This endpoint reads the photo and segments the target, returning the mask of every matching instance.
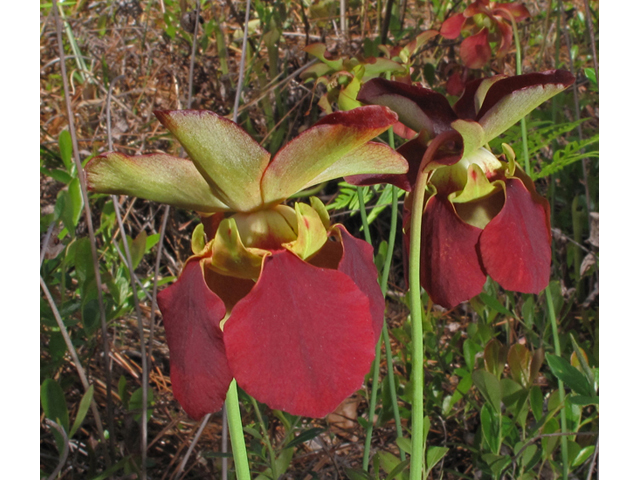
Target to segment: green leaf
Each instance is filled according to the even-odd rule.
[[[501,388],[498,379],[492,374],[484,370],[478,370],[472,373],[472,378],[475,385],[489,404],[493,408],[494,412],[501,412]]]
[[[73,437],[82,424],[90,406],[93,398],[94,387],[91,384],[89,388],[85,393],[82,398],[79,406],[77,414],[70,432],[69,437]]]
[[[122,403],[123,409],[128,410],[129,408],[129,394],[127,388],[127,383],[125,375],[121,375],[119,379],[118,386],[118,393]]]
[[[49,378],[44,380],[41,386],[41,403],[46,417],[60,425],[67,433],[69,430],[69,416],[64,393],[60,385],[54,380]],[[52,429],[55,439],[58,451],[62,452],[64,448],[64,438],[54,429]]]
[[[585,462],[589,458],[592,456],[595,449],[595,445],[589,445],[581,450],[575,457],[571,465],[574,468],[579,466]]]
[[[135,420],[139,422],[142,416],[141,412],[142,408],[142,397],[143,391],[141,386],[133,392],[129,401],[129,411],[133,412],[137,411],[138,413],[134,417]],[[150,419],[152,415],[152,407],[154,404],[154,396],[153,391],[150,387],[148,390],[147,407],[148,405],[147,414],[147,419]]]
[[[545,458],[549,458],[552,455],[553,451],[557,445],[559,440],[559,436],[555,436],[551,437],[545,437],[541,438],[542,448],[544,452]],[[560,431],[560,427],[557,418],[552,418],[543,426],[543,434],[547,434],[556,433]]]
[[[311,440],[327,429],[322,428],[314,427],[316,428],[311,428],[302,432],[285,446],[284,449],[292,448],[299,445],[303,443]]]
[[[495,454],[499,454],[502,439],[501,436],[500,413],[496,413],[487,403],[482,406],[480,418],[481,418],[482,433],[484,438],[491,451]]]
[[[428,448],[426,457],[427,473],[444,457],[449,450],[449,448],[442,447],[436,446],[432,446]]]
[[[40,173],[50,177],[57,181],[62,183],[67,184],[72,180],[72,177],[65,171],[59,169],[55,169],[51,170],[44,167],[40,167]]]
[[[506,309],[498,299],[484,292],[479,294],[480,299],[488,306],[492,309],[504,315],[513,316],[513,314],[507,309]]]
[[[410,463],[410,459],[405,459],[407,460],[403,461],[396,466],[388,475],[386,480],[390,480],[396,478],[406,470]],[[401,480],[404,477],[400,476]]]
[[[367,473],[360,469],[356,469],[346,468],[344,470],[349,480],[373,480],[373,477]]]
[[[395,440],[399,448],[406,453],[411,453],[411,440],[405,437],[399,437]]]
[[[563,382],[567,386],[575,392],[581,395],[589,397],[594,395],[592,388],[584,374],[574,367],[564,359],[555,355],[547,353],[546,358],[550,368],[555,377]]]
[[[498,378],[500,378],[507,362],[507,356],[508,350],[506,346],[502,345],[502,343],[496,339],[492,339],[485,347],[484,352],[484,362],[486,371],[493,374]]]
[[[402,463],[400,459],[394,455],[389,452],[380,451],[376,454],[380,460],[380,464],[383,470],[388,474],[387,479],[391,480],[392,479],[397,477],[401,473],[402,469],[396,471],[397,467]],[[391,476],[391,472],[395,472],[393,477]]]
[[[597,82],[594,68],[584,68],[584,72],[586,77],[596,86],[598,86],[598,82]]]
[[[82,322],[83,326],[88,336],[95,332],[100,324],[100,314],[99,303],[96,298],[91,298],[84,303],[82,310]]]
[[[516,343],[509,348],[508,361],[512,378],[526,388],[529,386],[530,382],[529,375],[529,371],[531,363],[531,352],[523,345]]]
[[[67,172],[71,173],[73,167],[72,152],[72,141],[71,136],[68,130],[64,130],[60,132],[58,140],[58,144],[59,146],[61,159],[67,171]]]
[[[533,386],[530,391],[529,400],[532,412],[536,421],[538,422],[542,419],[543,413],[543,397],[542,392],[539,386]]]

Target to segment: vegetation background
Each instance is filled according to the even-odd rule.
[[[204,2],[200,35],[197,39],[192,88],[188,88],[192,41],[185,15],[195,7],[190,2],[158,2],[66,2],[62,5],[70,23],[64,38],[66,53],[77,57],[66,62],[72,86],[72,102],[82,161],[106,149],[105,101],[110,82],[124,73],[113,93],[111,122],[115,148],[130,154],[156,149],[177,152],[177,146],[149,113],[156,108],[185,108],[193,91],[193,106],[227,114],[231,111],[239,54],[237,37],[242,27],[240,2]],[[74,421],[87,412],[89,396],[84,391],[41,290],[40,325],[20,289],[7,296],[9,321],[3,340],[3,361],[21,363],[8,370],[7,386],[15,386],[11,402],[29,405],[29,418],[41,398],[55,399],[59,421],[67,411],[67,433],[73,432],[69,462],[63,469],[63,478],[138,478],[140,455],[140,339],[126,264],[120,257],[114,206],[103,196],[90,197],[107,286],[114,411],[114,457],[111,471],[101,453],[93,453],[99,433],[91,412],[74,430]],[[40,2],[39,84],[40,242],[55,223],[49,238],[59,237],[40,270],[52,292],[93,386],[92,395],[106,425],[107,382],[100,358],[100,322],[90,279],[89,243],[68,139],[62,133],[67,125],[50,4]],[[482,439],[480,412],[486,400],[477,385],[471,386],[453,409],[459,379],[484,366],[474,358],[495,335],[505,343],[523,342],[530,350],[550,345],[544,303],[491,290],[479,303],[450,312],[438,312],[434,320],[427,376],[434,388],[429,391],[428,408],[435,413],[428,441],[450,449],[432,473],[433,478],[475,478],[476,472],[494,476],[485,455],[492,450]],[[372,46],[364,43],[358,5],[350,6],[350,41],[341,41],[336,32],[340,19],[330,1],[323,4],[324,10],[302,9],[299,2],[282,2],[285,11],[259,9],[254,1],[254,55],[247,72],[240,123],[272,150],[320,116],[311,86],[290,75],[307,63],[302,51],[307,33],[327,41],[337,55],[355,55]],[[268,443],[288,465],[287,478],[358,478],[370,392],[365,390],[335,418],[322,421],[296,420],[254,406],[245,398],[247,437],[253,468],[259,472],[268,467]],[[218,478],[223,461],[219,454],[221,418],[214,415],[195,444],[199,424],[188,419],[173,399],[168,383],[168,358],[160,323],[151,321],[151,302],[140,293],[145,336],[152,353],[148,478]],[[574,333],[591,367],[599,367],[598,328],[598,298],[591,299],[600,265],[581,275],[578,269],[589,250],[589,224],[573,201],[581,196],[579,161],[558,171],[558,227],[565,238],[556,263],[557,304],[563,312],[563,354],[568,362],[573,349],[568,333]],[[566,69],[570,55],[577,71],[580,118],[585,118],[583,142],[599,132],[599,81],[595,85],[583,71],[593,67],[582,2],[563,2],[572,48],[561,42],[558,58]],[[154,252],[160,242],[163,210],[158,205],[122,198],[122,206],[142,292],[153,289]],[[630,242],[618,264],[630,265],[609,278],[622,277],[608,306],[627,305],[625,313],[607,312],[608,325],[622,325],[615,342],[633,338],[627,299],[633,298],[634,233],[612,208],[609,224],[617,242]],[[401,406],[407,395],[407,343],[402,341],[406,314],[399,249],[391,280],[387,317],[394,337],[393,355]],[[34,140],[22,139],[21,125],[29,125],[33,118],[18,119],[36,105],[11,103],[23,77],[31,79],[36,73],[15,75],[16,84],[7,85],[9,147],[9,178],[23,178]],[[161,263],[161,284],[171,280],[188,254],[188,240],[195,220],[184,212],[172,211],[163,241],[165,253]],[[520,33],[525,46],[525,69],[542,70],[556,66],[553,34],[542,48],[535,27],[544,24],[547,2],[525,2],[535,16]],[[407,2],[404,30],[391,31],[392,42],[404,45],[420,30],[437,27],[459,2]],[[435,88],[443,89],[457,46],[438,37],[412,59],[417,72]],[[400,457],[383,382],[372,448],[387,475],[393,462],[384,452]],[[334,183],[321,192],[325,201],[334,201],[334,220],[344,222],[355,232],[361,224],[351,213],[355,193]],[[40,406],[40,469],[45,478],[57,466],[61,443],[43,419],[48,416]],[[574,127],[557,135],[551,129],[539,138],[538,170],[553,161],[553,151],[544,151],[553,138],[560,150],[580,140]],[[559,448],[535,440],[541,458],[534,457],[537,475],[561,475]],[[25,193],[13,180],[7,184],[7,226],[25,223],[12,204]],[[586,405],[575,427],[591,431],[600,428],[596,407]],[[620,99],[615,139],[621,145],[635,133],[620,134],[629,115],[628,99]],[[557,380],[546,364],[535,382],[548,401]],[[630,145],[617,155],[615,176],[629,176]],[[21,49],[11,48],[12,36],[4,41],[8,64],[25,65]],[[27,372],[40,368],[38,388],[22,390],[25,360]],[[514,55],[491,64],[494,72],[515,73]],[[14,351],[23,338],[39,338],[36,368],[34,351]],[[371,208],[389,203],[381,189],[369,191],[366,198]],[[374,231],[384,232],[389,220],[389,209],[378,208]],[[586,181],[596,189],[591,199],[598,206],[599,161]],[[375,38],[376,2],[371,3],[365,31]],[[7,269],[7,282],[13,283],[13,272],[30,271],[21,259]],[[626,390],[632,399],[633,383],[624,374],[614,391]],[[591,454],[592,449],[573,474],[585,479]],[[548,120],[552,113],[548,104],[534,121]],[[595,435],[585,442],[575,440],[581,451],[595,444]],[[533,439],[536,434],[523,426],[519,440]],[[628,188],[614,187],[610,198],[621,198]],[[266,35],[280,30],[277,47]],[[571,112],[573,98],[556,107]],[[490,327],[485,333],[474,331],[473,323]],[[384,247],[383,237],[373,239],[377,251]],[[633,198],[621,202],[632,215]],[[599,18],[599,2],[590,2],[593,13]],[[597,153],[597,143],[578,145]],[[23,422],[9,430],[22,434]],[[542,179],[543,190],[548,192],[549,179]],[[619,360],[622,347],[610,353]],[[596,23],[595,38],[599,40],[601,27]],[[583,247],[572,249],[571,238]],[[516,131],[508,141],[518,142]],[[518,411],[504,414],[515,419]],[[508,447],[517,452],[515,440]]]

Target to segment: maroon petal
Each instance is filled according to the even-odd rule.
[[[460,119],[465,119],[476,120],[476,114],[475,95],[478,88],[483,80],[483,77],[469,82],[465,86],[464,91],[462,95],[454,105],[453,109]]]
[[[465,18],[464,14],[460,13],[451,17],[444,21],[441,27],[440,33],[444,38],[449,39],[455,39],[460,35],[463,23],[465,22]]]
[[[513,35],[511,24],[498,18],[497,17],[495,23],[498,28],[500,32],[500,45],[498,49],[499,54],[503,55],[508,53],[512,43]]]
[[[403,124],[417,132],[426,128],[432,136],[450,129],[451,122],[457,119],[446,97],[432,90],[416,85],[408,85],[404,83],[375,78],[367,82],[361,87],[357,100],[364,103],[387,106],[398,114],[400,120]]]
[[[162,291],[158,296],[158,304],[162,312],[170,354],[170,374],[174,396],[182,406],[189,416],[197,420],[206,414],[218,411],[222,408],[232,376],[226,358],[225,349],[219,324],[226,311],[223,301],[207,287],[198,257],[192,257],[185,266],[177,282]]]
[[[373,248],[369,243],[351,236],[347,231],[343,225],[335,225],[340,232],[343,246],[343,256],[338,266],[338,270],[348,275],[355,283],[362,292],[368,297],[370,306],[370,311],[374,332],[374,340],[378,339],[384,322],[385,302],[378,281],[378,271],[373,261]]]
[[[551,251],[548,211],[548,202],[542,197],[532,195],[518,177],[505,180],[505,204],[501,212],[488,223],[480,237],[480,250],[483,264],[488,274],[505,289],[526,293],[538,293],[548,285],[550,275]]]
[[[463,222],[457,215],[446,196],[436,195],[428,199],[426,211],[423,217],[421,281],[422,285],[429,294],[433,302],[447,308],[451,308],[464,301],[468,300],[482,291],[486,277],[478,258],[477,245],[482,230]]]
[[[488,62],[491,56],[491,50],[488,39],[489,32],[487,28],[483,28],[479,33],[466,38],[461,44],[460,55],[463,62],[468,68],[475,69],[480,69]]]
[[[313,417],[322,417],[333,411],[342,401],[360,387],[375,355],[375,342],[368,298],[347,275],[339,271],[318,268],[304,262],[290,252],[283,251],[266,258],[261,276],[251,293],[237,304],[225,326],[224,338],[229,364],[240,386],[250,395],[274,409],[284,410],[292,414]]]

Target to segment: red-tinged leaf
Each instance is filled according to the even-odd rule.
[[[417,85],[409,85],[399,82],[377,78],[364,83],[356,99],[364,103],[386,106],[398,113],[399,119],[405,126],[417,132],[426,128],[432,137],[451,128],[449,124],[457,118],[446,98],[442,95],[436,92]]]
[[[182,110],[178,111],[158,111],[154,112],[158,119],[181,143],[191,159],[214,193],[235,211],[250,211],[262,205],[260,181],[270,158],[269,153],[253,140],[251,136],[235,123],[210,111],[200,110]]]
[[[562,70],[553,70],[540,73],[534,73],[504,78],[496,82],[488,89],[476,118],[485,130],[485,137],[488,142],[502,133],[545,101],[562,91],[572,84],[576,80],[569,72]]]
[[[392,149],[387,145],[375,142],[368,142],[342,157],[313,179],[306,184],[303,189],[320,183],[326,181],[347,176],[360,175],[383,175],[388,176],[401,175],[406,173],[408,169],[407,161],[403,158],[401,154]]]
[[[512,378],[526,389],[530,385],[530,376],[531,353],[524,345],[516,344],[512,345],[508,353],[508,362]]]
[[[88,186],[91,190],[101,193],[129,195],[196,211],[205,212],[230,211],[229,207],[216,196],[191,160],[179,158],[163,153],[135,156],[130,156],[114,152],[110,152],[95,157],[88,162],[85,168]]]
[[[326,116],[315,125],[306,130],[283,147],[275,156],[265,172],[262,182],[263,199],[266,204],[280,202],[302,189],[343,157],[353,152],[394,124],[397,120],[397,115],[387,108],[376,106],[364,106],[345,112],[337,112]]]
[[[483,28],[479,33],[466,38],[461,44],[460,55],[463,62],[468,68],[475,69],[480,69],[488,62],[491,56],[491,50],[488,38],[489,32],[487,28]]]
[[[440,29],[440,33],[444,38],[449,39],[456,39],[460,35],[463,24],[466,20],[465,15],[461,13],[453,16],[444,21]]]
[[[342,401],[360,387],[374,357],[375,344],[368,298],[345,273],[318,268],[304,262],[290,252],[283,251],[266,258],[262,274],[252,292],[237,304],[225,326],[224,338],[229,364],[240,386],[248,393],[271,408],[283,410],[292,414],[313,417],[322,417],[333,411]]]
[[[365,241],[356,238],[350,235],[343,225],[336,225],[336,229],[340,232],[343,249],[343,255],[338,267],[338,270],[348,275],[369,300],[370,310],[374,332],[374,339],[377,340],[383,327],[385,307],[385,302],[379,285],[377,281],[378,273],[377,269],[373,261],[373,247]]]
[[[227,311],[221,299],[208,288],[205,282],[201,265],[198,257],[192,257],[186,264],[177,282],[162,291],[158,296],[158,304],[162,312],[170,354],[170,374],[174,396],[191,418],[199,419],[208,413],[216,412],[222,408],[232,376],[225,354],[225,349],[219,324]]]
[[[508,348],[496,339],[492,339],[486,346],[484,350],[484,359],[485,369],[500,379],[503,371],[507,362]]]
[[[550,273],[551,255],[548,210],[548,202],[538,195],[533,196],[527,189],[522,181],[517,178],[505,179],[505,203],[501,212],[488,223],[480,237],[480,251],[483,265],[487,273],[505,289],[526,293],[538,293],[548,285]]]
[[[468,300],[482,291],[486,277],[478,258],[477,243],[482,230],[465,223],[457,216],[451,204],[446,197],[435,195],[428,200],[426,210],[423,218],[421,283],[434,302],[446,308],[451,308],[464,301]]]

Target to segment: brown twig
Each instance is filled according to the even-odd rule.
[[[78,145],[73,114],[71,107],[65,61],[60,62],[69,129],[72,141],[74,160],[80,182],[82,196],[84,204],[84,210],[89,236],[97,289],[97,296],[99,308],[102,333],[102,342],[105,376],[107,387],[107,422],[109,430],[109,446],[111,454],[106,456],[108,467],[111,463],[110,457],[115,455],[115,426],[113,416],[113,407],[111,383],[111,372],[109,366],[109,338],[106,323],[106,318],[104,302],[102,291],[102,284],[97,252],[95,235],[91,215],[91,211],[87,192],[86,181],[79,155]],[[54,13],[59,54],[61,59],[65,59],[57,1],[53,0],[52,6]]]

